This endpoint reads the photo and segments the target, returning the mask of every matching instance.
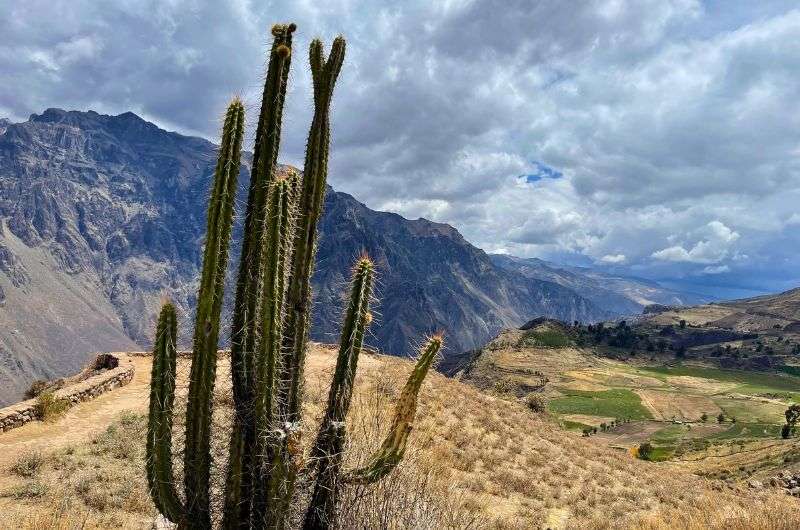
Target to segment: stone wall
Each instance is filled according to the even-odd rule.
[[[112,368],[79,382],[69,385],[54,392],[56,398],[65,399],[70,402],[70,407],[84,401],[90,400],[104,393],[127,384],[134,378],[134,367],[128,355],[123,353],[114,353],[112,354],[102,354],[104,364],[111,366],[116,365],[116,368]],[[34,398],[0,409],[0,432],[4,432],[21,426],[27,423],[38,419],[36,408],[37,399]],[[113,358],[118,362],[109,361],[109,356]]]

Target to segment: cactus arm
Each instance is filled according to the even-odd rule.
[[[261,256],[267,210],[267,191],[274,176],[280,140],[281,122],[291,58],[292,33],[297,29],[294,24],[272,26],[273,39],[256,135],[253,163],[244,224],[244,231],[232,322],[231,349],[232,376],[235,412],[234,424],[231,437],[226,485],[223,527],[228,528],[241,528],[249,526],[251,492],[253,485],[253,452],[256,440],[253,412],[254,388],[254,360],[258,339],[258,310],[261,275]]]
[[[259,346],[255,366],[256,391],[254,401],[255,431],[257,435],[254,462],[260,480],[255,483],[252,509],[253,527],[264,527],[268,503],[268,481],[261,471],[266,472],[270,449],[274,442],[273,437],[278,428],[274,423],[274,403],[276,368],[280,353],[286,267],[293,222],[292,191],[296,175],[275,181],[270,192],[269,205],[269,223],[263,256],[263,282],[260,319],[262,323]]]
[[[280,529],[285,527],[298,469],[299,427],[301,416],[301,400],[303,373],[307,343],[311,301],[311,276],[313,272],[317,226],[322,210],[326,187],[329,140],[329,112],[333,89],[344,59],[345,40],[338,36],[334,41],[329,58],[323,63],[322,43],[318,40],[311,41],[310,58],[314,88],[314,114],[308,136],[303,178],[297,199],[297,218],[292,244],[291,267],[287,285],[281,354],[277,379],[276,420],[283,424],[281,438],[275,441],[271,450],[270,474],[268,480],[268,495],[274,502],[268,514],[267,527]]]
[[[333,525],[336,517],[336,504],[340,482],[339,478],[345,441],[346,430],[344,424],[352,399],[353,387],[359,355],[361,351],[366,330],[371,320],[369,305],[373,280],[373,264],[369,258],[361,257],[354,268],[350,299],[345,314],[336,366],[329,394],[328,403],[315,444],[311,453],[312,463],[316,465],[317,471],[313,493],[305,518],[303,528],[307,530],[324,529]]]
[[[184,480],[187,518],[196,528],[209,528],[211,524],[209,499],[210,471],[210,431],[215,379],[220,316],[236,186],[238,175],[244,126],[244,107],[237,98],[229,106],[224,123],[222,139],[209,202],[206,240],[196,313],[193,347],[193,354],[187,405],[185,450],[184,455]]]
[[[326,186],[330,128],[329,121],[330,105],[334,86],[344,59],[345,49],[345,40],[340,36],[335,39],[327,62],[322,63],[322,43],[318,40],[312,41],[310,48],[310,61],[313,77],[315,110],[308,137],[304,169],[303,185],[298,202],[298,218],[293,245],[292,268],[288,285],[287,308],[283,346],[286,362],[288,387],[284,388],[280,397],[287,421],[294,423],[299,421],[301,412],[300,399],[311,306],[311,277],[313,270],[317,225],[322,212]]]
[[[185,509],[179,497],[173,475],[172,454],[172,437],[173,409],[175,394],[176,356],[176,341],[177,329],[175,307],[167,301],[162,307],[158,322],[153,354],[146,451],[146,470],[150,493],[156,507],[170,521],[177,523],[183,519]]]
[[[379,450],[370,459],[365,467],[348,472],[344,478],[346,482],[357,484],[368,484],[376,482],[391,472],[402,459],[410,432],[416,411],[418,395],[421,385],[442,346],[443,342],[441,335],[435,335],[429,339],[422,349],[415,366],[406,384],[396,405],[391,427]]]

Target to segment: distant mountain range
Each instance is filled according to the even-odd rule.
[[[672,290],[650,280],[628,276],[614,275],[584,267],[575,267],[555,265],[537,258],[518,258],[511,255],[490,255],[493,263],[502,268],[516,272],[528,278],[552,282],[573,290],[604,309],[618,315],[638,314],[645,307],[653,304],[677,306],[702,304],[712,301],[711,297],[691,293]]]
[[[215,145],[205,140],[165,131],[129,112],[117,116],[50,109],[19,124],[0,119],[0,404],[17,399],[34,378],[54,378],[77,370],[97,351],[146,348],[151,340],[154,317],[163,298],[170,297],[183,312],[183,332],[188,333],[195,296],[205,226],[206,198],[215,160]],[[451,226],[422,219],[409,220],[395,214],[371,210],[351,196],[329,189],[320,231],[312,338],[325,341],[337,340],[342,297],[353,258],[365,250],[378,262],[380,300],[369,344],[389,353],[407,355],[428,331],[446,330],[450,354],[481,346],[503,327],[516,326],[536,316],[591,322],[640,311],[649,302],[675,304],[699,301],[642,280],[609,276],[592,270],[559,267],[542,261],[489,255],[469,243]],[[245,163],[240,178],[240,205],[250,176]],[[239,257],[236,242],[231,256]]]

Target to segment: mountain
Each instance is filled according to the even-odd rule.
[[[18,398],[34,378],[54,378],[78,370],[96,351],[141,349],[149,344],[157,311],[164,296],[173,300],[181,311],[184,337],[188,333],[196,294],[200,251],[205,231],[206,198],[215,161],[215,145],[203,139],[167,132],[129,112],[115,116],[50,109],[22,123],[8,124],[0,137],[0,359],[0,405]],[[368,251],[378,263],[380,301],[369,344],[395,355],[411,354],[424,333],[443,328],[447,332],[449,352],[460,352],[482,344],[502,328],[519,324],[538,314],[566,320],[593,321],[610,317],[610,313],[568,287],[493,265],[489,255],[469,244],[454,228],[422,219],[408,220],[398,215],[370,210],[351,196],[328,189],[320,233],[318,264],[314,282],[315,296],[313,338],[328,341],[336,340],[344,290],[352,261],[361,251]],[[240,178],[239,204],[243,204],[249,176],[246,162]],[[239,256],[236,242],[230,255]]]
[[[780,293],[689,307],[668,308],[645,315],[641,318],[641,323],[659,326],[679,324],[682,319],[690,326],[722,329],[745,333],[757,333],[762,338],[767,336],[782,337],[783,348],[773,347],[773,350],[791,349],[792,342],[800,341],[800,287]]]
[[[8,119],[4,118],[0,118],[0,134],[3,134],[7,128],[11,123]]]
[[[588,268],[580,267],[558,266],[536,258],[518,258],[511,255],[491,255],[492,262],[503,269],[516,272],[528,278],[551,282],[572,289],[605,310],[618,315],[631,315],[641,313],[644,307],[654,304],[673,306],[695,305],[712,301],[710,297],[668,289],[657,283],[646,279],[615,275]]]

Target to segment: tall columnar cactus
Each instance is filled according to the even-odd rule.
[[[296,28],[294,24],[284,25],[276,24],[272,29],[274,40],[271,48],[256,135],[253,161],[233,314],[231,341],[232,378],[235,408],[234,429],[231,438],[225,505],[226,527],[246,527],[250,525],[250,502],[257,475],[257,455],[253,454],[257,437],[254,413],[257,389],[255,362],[260,330],[258,315],[262,282],[263,253],[267,252],[263,244],[268,209],[267,195],[275,174],[284,104],[291,57],[292,35]]]
[[[342,453],[346,445],[344,424],[350,405],[358,359],[371,318],[369,309],[375,266],[365,254],[354,266],[350,300],[346,309],[338,357],[325,415],[309,459],[309,466],[304,468],[299,433],[303,372],[308,337],[316,231],[325,195],[329,141],[329,111],[333,89],[344,58],[345,42],[340,36],[335,40],[329,57],[325,60],[320,40],[312,41],[310,54],[315,110],[309,135],[303,177],[291,171],[288,176],[277,176],[277,160],[294,25],[274,25],[272,46],[257,130],[231,329],[231,360],[234,412],[222,514],[212,512],[211,427],[220,319],[245,112],[237,99],[228,109],[208,210],[208,227],[198,299],[186,416],[183,492],[179,491],[172,469],[172,433],[176,370],[176,309],[168,302],[161,311],[155,339],[147,449],[147,474],[154,503],[164,516],[182,528],[207,529],[221,516],[224,529],[284,528],[288,523],[298,472],[313,475],[311,500],[304,523],[305,529],[328,528],[336,524],[336,500],[342,482],[371,483],[385,476],[401,460],[414,415],[420,386],[442,344],[440,336],[429,339],[402,394],[386,439],[364,469],[342,471]]]
[[[173,480],[172,443],[173,408],[175,395],[176,350],[177,330],[176,313],[173,305],[167,301],[162,307],[158,322],[154,346],[148,421],[148,433],[146,449],[148,456],[146,470],[150,491],[157,509],[171,521],[180,521],[184,515],[184,509]]]
[[[228,106],[209,204],[207,218],[207,234],[197,306],[193,345],[193,358],[190,378],[186,419],[186,442],[184,452],[184,487],[185,503],[181,502],[172,479],[171,434],[176,368],[176,320],[174,307],[170,303],[165,304],[160,316],[155,344],[151,392],[148,438],[148,476],[156,506],[172,521],[192,521],[195,528],[207,528],[211,526],[209,490],[210,480],[210,430],[220,317],[233,214],[233,206],[237,184],[244,127],[244,109],[240,100],[236,99]]]

